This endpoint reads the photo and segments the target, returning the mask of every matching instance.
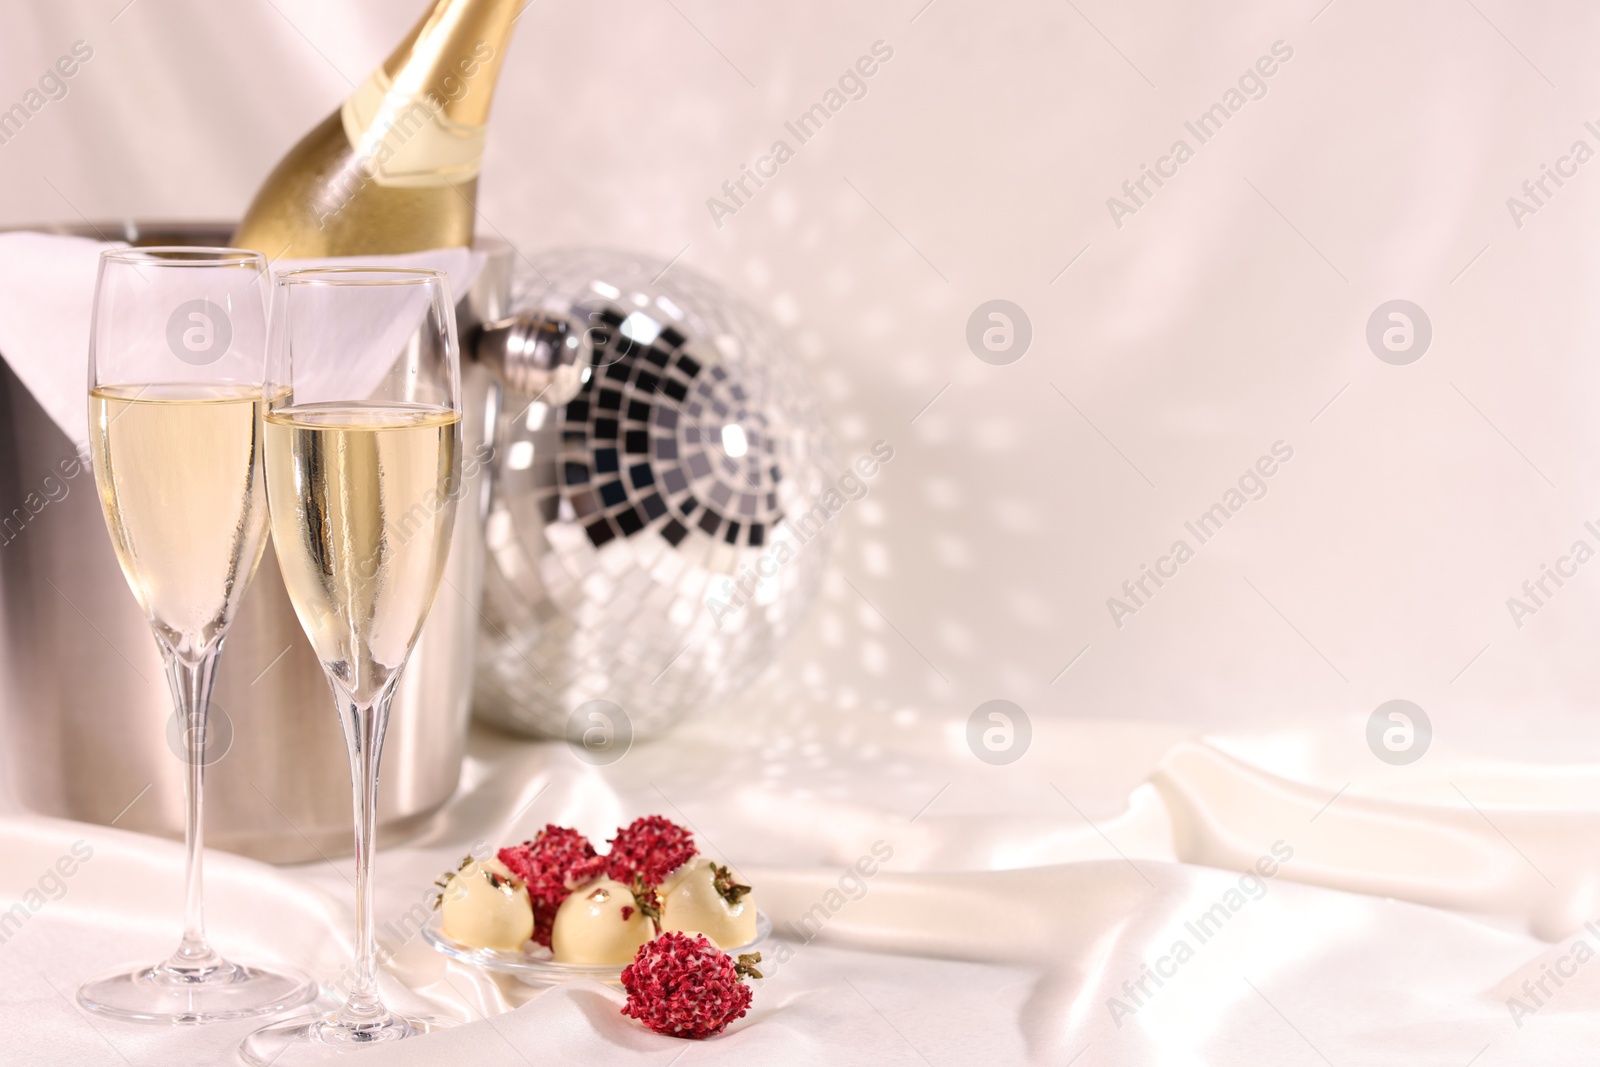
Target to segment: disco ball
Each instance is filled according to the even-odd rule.
[[[836,471],[821,410],[777,327],[717,284],[683,267],[621,252],[581,249],[538,255],[514,277],[512,308],[524,321],[541,318],[547,328],[539,359],[565,363],[521,394],[508,389],[497,419],[483,613],[475,677],[475,711],[482,719],[519,732],[571,739],[580,753],[626,750],[626,741],[657,732],[687,710],[730,696],[752,681],[796,629],[819,585],[834,527],[817,503]],[[603,745],[591,744],[593,728],[627,735],[605,734]]]

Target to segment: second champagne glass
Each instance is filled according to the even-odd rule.
[[[450,544],[460,480],[461,414],[457,341],[447,278],[437,270],[322,268],[282,273],[276,286],[264,422],[266,482],[273,540],[290,599],[331,684],[348,747],[354,798],[356,861],[356,966],[353,990],[340,1009],[271,1025],[247,1037],[240,1050],[248,1063],[281,1067],[329,1062],[348,1052],[411,1036],[438,1023],[402,1017],[386,1008],[377,992],[371,881],[379,763],[390,707],[404,667],[438,590]]]

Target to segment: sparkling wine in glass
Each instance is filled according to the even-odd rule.
[[[440,585],[451,538],[460,483],[461,415],[457,340],[447,277],[438,271],[349,267],[289,271],[277,277],[264,420],[266,486],[274,545],[292,604],[330,682],[350,757],[355,817],[357,946],[354,987],[342,1007],[273,1024],[247,1037],[240,1050],[247,1063],[280,1067],[331,1062],[350,1052],[433,1029],[439,1020],[404,1018],[385,1007],[377,991],[371,882],[379,761],[393,693]]]
[[[202,248],[129,248],[102,252],[91,329],[89,430],[95,479],[116,557],[160,647],[186,743],[186,898],[184,936],[176,952],[162,962],[89,981],[77,993],[84,1008],[118,1018],[167,1023],[199,1023],[276,1012],[309,1002],[317,990],[304,976],[228,962],[210,947],[204,932],[202,891],[203,783],[209,698],[223,641],[265,547],[267,518],[261,449],[266,327],[266,265],[261,255],[241,250]]]

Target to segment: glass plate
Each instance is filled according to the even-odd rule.
[[[435,912],[421,930],[424,939],[438,951],[451,958],[487,970],[511,975],[530,985],[552,985],[581,978],[617,985],[626,963],[610,964],[580,964],[555,961],[541,945],[529,950],[512,951],[475,948],[450,939],[442,932],[442,916]],[[771,936],[772,926],[767,916],[758,909],[756,919],[756,937],[745,944],[724,949],[731,957],[750,951]]]

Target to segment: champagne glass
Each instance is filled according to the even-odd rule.
[[[169,1023],[199,1023],[281,1011],[313,1000],[316,987],[301,975],[229,963],[209,946],[204,931],[202,890],[203,784],[209,700],[223,641],[265,546],[267,518],[260,439],[267,316],[266,263],[259,254],[242,250],[188,247],[108,249],[100,258],[90,340],[90,432],[94,476],[116,556],[160,648],[185,739],[185,926],[180,947],[163,962],[89,981],[77,993],[85,1009],[120,1018]]]
[[[291,601],[330,682],[348,749],[353,790],[356,867],[356,964],[353,988],[342,1008],[273,1024],[247,1037],[240,1050],[247,1063],[280,1067],[331,1062],[341,1055],[432,1029],[438,1020],[403,1018],[384,1007],[377,991],[371,880],[379,762],[390,708],[402,671],[438,590],[449,548],[460,481],[461,413],[457,340],[447,277],[439,271],[348,267],[288,271],[277,276],[269,352],[264,428],[266,485],[274,545]]]

